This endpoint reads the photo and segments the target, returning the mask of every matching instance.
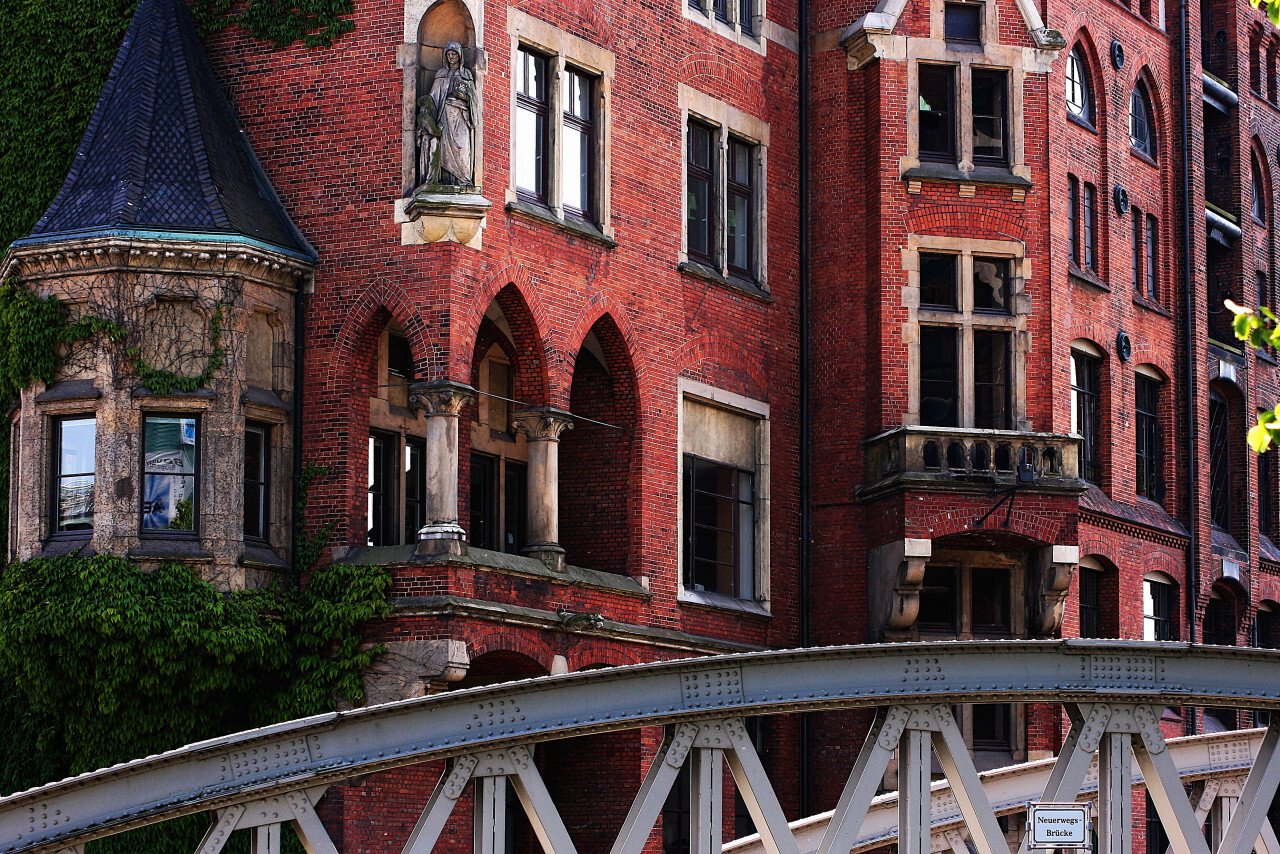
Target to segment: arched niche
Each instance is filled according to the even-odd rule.
[[[417,32],[418,66],[422,77],[429,79],[428,72],[432,75],[443,65],[443,47],[450,41],[458,41],[464,48],[464,65],[474,68],[476,64],[476,31],[470,12],[462,0],[440,0],[429,8],[420,21]]]

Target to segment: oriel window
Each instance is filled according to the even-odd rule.
[[[144,417],[143,455],[142,529],[147,532],[195,532],[198,509],[197,459],[198,453],[198,423],[195,417],[151,415]]]
[[[92,531],[94,522],[94,497],[96,446],[96,419],[92,417],[73,417],[57,420],[56,425],[57,448],[54,455],[57,465],[54,488],[54,534],[72,534]]]

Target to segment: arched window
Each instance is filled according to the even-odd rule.
[[[1256,150],[1251,155],[1251,178],[1252,190],[1251,200],[1252,216],[1257,223],[1265,223],[1266,217],[1266,207],[1265,188],[1263,182],[1263,173]]]
[[[1066,106],[1069,114],[1090,125],[1094,122],[1092,97],[1087,74],[1087,66],[1082,48],[1078,44],[1068,56],[1066,64],[1065,87],[1065,96]]]
[[[1152,158],[1156,157],[1156,139],[1149,94],[1144,83],[1139,81],[1133,89],[1131,100],[1129,127],[1131,147],[1138,152]]]

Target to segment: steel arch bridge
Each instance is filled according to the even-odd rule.
[[[314,807],[328,784],[426,761],[449,760],[403,850],[405,854],[430,853],[467,786],[474,787],[476,854],[501,854],[508,779],[547,854],[578,854],[555,804],[530,755],[535,744],[584,735],[662,726],[666,733],[609,854],[641,854],[681,767],[689,763],[692,853],[845,854],[895,843],[901,853],[1007,854],[1009,847],[996,819],[1033,801],[1096,799],[1100,848],[1108,854],[1124,854],[1131,844],[1133,791],[1145,786],[1177,854],[1212,854],[1200,828],[1214,812],[1213,854],[1280,854],[1267,813],[1280,783],[1280,714],[1269,729],[1166,741],[1158,726],[1165,705],[1205,705],[1280,710],[1280,652],[1180,644],[1067,640],[890,644],[742,654],[615,668],[472,689],[303,719],[204,742],[0,799],[0,853],[81,851],[88,841],[194,812],[212,812],[212,822],[196,854],[218,854],[234,830],[249,829],[256,854],[278,851],[280,824],[290,822],[310,853],[338,854]],[[742,721],[745,716],[873,707],[876,715],[834,812],[789,824]],[[1057,759],[977,774],[951,710],[951,703],[1030,702],[1063,705],[1071,725]],[[722,837],[722,765],[727,765],[759,833],[726,845]],[[877,797],[877,790],[896,753],[900,790]],[[947,779],[931,784],[934,753]],[[1189,802],[1184,783],[1196,786]]]

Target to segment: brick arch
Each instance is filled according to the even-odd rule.
[[[335,356],[339,364],[349,364],[357,355],[371,327],[376,321],[379,311],[384,310],[399,323],[406,335],[415,364],[415,371],[422,378],[433,376],[433,368],[441,366],[443,354],[438,342],[431,340],[425,323],[420,313],[416,311],[399,288],[394,287],[382,278],[373,279],[348,307],[345,319],[337,337]]]
[[[503,300],[520,307],[519,311],[526,312],[530,338],[534,341],[539,361],[545,366],[552,358],[554,351],[546,330],[553,327],[537,290],[525,268],[515,261],[498,270],[474,292],[466,309],[459,311],[459,322],[450,336],[450,353],[452,378],[463,381],[469,376],[476,337],[488,306],[507,290]],[[500,299],[499,304],[507,315],[507,305]]]
[[[558,341],[559,367],[550,378],[550,395],[558,401],[554,405],[567,406],[577,357],[587,336],[601,320],[607,317],[617,329],[625,346],[625,352],[628,368],[633,376],[637,389],[645,387],[643,362],[636,358],[638,347],[635,330],[625,309],[611,296],[603,292],[596,292],[588,297],[579,310],[578,319],[572,328]]]
[[[744,86],[744,78],[731,74],[729,66],[721,55],[704,52],[692,52],[684,57],[678,79],[685,81],[689,87],[726,101],[740,107],[747,107],[755,104],[756,100],[751,90]]]
[[[468,654],[471,661],[491,653],[515,653],[528,659],[540,666],[545,672],[549,673],[555,653],[551,646],[531,633],[514,631],[507,629],[496,628],[489,631],[481,631],[468,638]]]
[[[676,374],[686,376],[701,373],[704,381],[713,386],[737,393],[756,400],[767,401],[768,378],[757,359],[733,339],[718,331],[705,333],[685,342],[675,358]],[[709,364],[710,368],[704,371],[703,364]]]
[[[1172,355],[1163,349],[1155,348],[1145,342],[1142,344],[1134,347],[1130,363],[1135,368],[1144,364],[1154,366],[1162,376],[1164,382],[1170,382],[1175,375],[1175,368]]]
[[[620,647],[610,642],[591,640],[577,644],[567,657],[570,671],[574,672],[602,665],[607,666],[622,666],[647,663],[657,660],[662,660],[663,656],[655,657],[650,649],[643,653],[629,647]]]
[[[1011,240],[1026,242],[1026,225],[1019,215],[1010,209],[968,205],[961,207],[953,204],[943,205],[925,203],[913,208],[907,213],[906,224],[908,233],[953,236],[960,234],[967,238],[978,239]]]
[[[1009,527],[1000,529],[1002,534],[1013,535],[1032,541],[1034,545],[1044,546],[1056,543],[1062,526],[1052,521],[1044,514],[1016,507],[1009,515]],[[973,506],[963,505],[957,508],[937,511],[921,519],[917,524],[917,528],[931,531],[930,537],[935,541],[949,536],[972,534],[977,530],[973,525],[975,515]],[[1000,516],[1002,525],[1005,511],[1000,510]]]

